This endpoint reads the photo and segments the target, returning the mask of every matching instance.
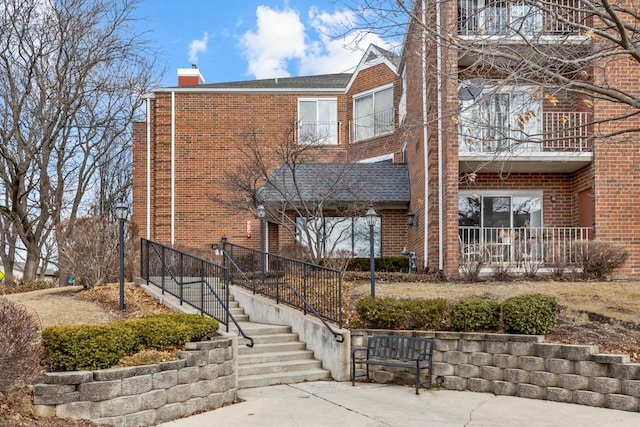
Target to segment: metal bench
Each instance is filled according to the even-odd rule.
[[[352,351],[352,361],[351,374],[352,386],[355,385],[356,371],[356,364],[365,364],[365,373],[357,377],[365,376],[369,379],[369,365],[409,368],[416,370],[416,394],[419,394],[419,386],[424,383],[431,389],[433,344],[433,339],[394,335],[368,336],[366,348],[357,348]],[[427,380],[420,382],[421,370],[428,369]],[[358,357],[360,353],[365,353],[364,357]]]

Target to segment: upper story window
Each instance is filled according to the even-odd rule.
[[[353,140],[357,141],[377,136],[394,131],[393,85],[389,85],[366,93],[354,96]]]
[[[542,128],[542,99],[537,88],[532,86],[509,86],[500,89],[488,88],[473,99],[461,101],[461,107],[459,119],[459,151],[466,152],[536,151],[541,149],[540,144]]]
[[[542,31],[542,22],[540,10],[528,2],[509,0],[458,0],[459,33],[463,35],[490,36],[534,36]]]
[[[300,143],[315,144],[338,144],[337,98],[302,98],[298,100],[298,108],[297,141]]]

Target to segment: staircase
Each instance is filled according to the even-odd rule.
[[[240,337],[238,343],[238,388],[241,389],[280,384],[288,384],[326,379],[330,379],[330,371],[322,369],[321,362],[313,358],[313,352],[306,349],[306,344],[298,340],[297,334],[291,332],[291,326],[263,324],[251,322],[243,310],[236,301],[230,301],[230,311],[239,323],[245,334],[253,339],[255,345],[251,348],[246,346],[247,340]]]
[[[289,384],[327,379],[331,378],[330,371],[323,369],[320,361],[314,359],[313,351],[306,349],[306,344],[298,340],[298,335],[292,332],[290,326],[264,324],[251,322],[248,316],[235,300],[230,296],[229,308],[231,313],[239,323],[245,334],[254,340],[254,347],[246,347],[248,341],[239,335],[238,342],[238,389],[249,388],[280,384]],[[164,304],[177,311],[197,313],[199,312],[188,305],[180,305],[178,299],[167,293],[163,295],[156,286],[140,286],[145,290]],[[237,332],[232,323],[230,331]]]

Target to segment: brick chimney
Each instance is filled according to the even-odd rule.
[[[192,68],[180,68],[177,70],[178,78],[178,87],[187,86],[193,86],[203,84],[205,83],[204,77],[202,75],[196,64],[192,64]]]

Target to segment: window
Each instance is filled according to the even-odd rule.
[[[525,36],[533,36],[540,32],[542,28],[540,11],[534,6],[523,1],[521,2],[510,0],[458,0],[459,32],[464,35],[512,36],[516,35]]]
[[[542,124],[542,102],[536,87],[508,87],[497,89],[488,89],[483,93],[479,94],[476,99],[461,101],[461,106],[459,124],[459,150],[463,152],[539,151],[541,147],[540,143]]]
[[[306,219],[298,216],[296,223],[299,242],[310,247],[315,253],[319,250],[327,255],[336,250],[349,250],[357,257],[369,257],[370,250],[369,235],[369,227],[365,217],[326,217],[322,219]],[[378,217],[374,229],[374,257],[381,257],[381,221]]]
[[[517,194],[505,195],[501,194],[467,195],[461,193],[459,200],[459,227],[505,228],[514,228],[523,227],[527,221],[531,227],[542,227],[542,194]]]
[[[298,142],[310,144],[338,144],[337,100],[334,98],[298,99],[298,124],[297,128],[298,134]]]
[[[354,97],[354,122],[353,135],[354,141],[370,138],[387,133],[393,132],[394,127],[393,88],[394,87],[390,86],[385,88],[370,92],[366,94],[360,95]]]

